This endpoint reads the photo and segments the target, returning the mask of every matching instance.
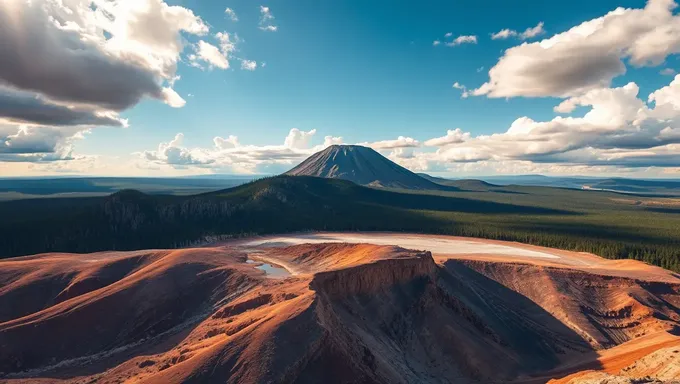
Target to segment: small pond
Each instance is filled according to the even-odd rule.
[[[268,277],[273,278],[283,278],[291,276],[290,272],[289,272],[284,268],[257,260],[247,259],[245,263],[253,264],[257,263],[261,265],[254,267],[261,270],[265,272]]]

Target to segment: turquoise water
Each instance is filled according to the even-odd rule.
[[[257,263],[262,264],[255,267],[255,268],[259,269],[265,272],[268,277],[275,278],[283,278],[291,276],[290,272],[283,268],[267,263],[261,262],[261,261],[249,259],[245,262],[250,264]]]

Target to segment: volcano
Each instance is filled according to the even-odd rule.
[[[348,180],[360,185],[376,187],[423,190],[439,190],[447,188],[424,178],[386,158],[371,148],[357,145],[334,145],[314,154],[285,174],[296,176],[313,176],[327,178],[335,178]]]

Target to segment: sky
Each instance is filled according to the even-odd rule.
[[[542,0],[426,1],[360,0],[270,0],[262,3],[249,0],[3,0],[0,7],[0,176],[90,175],[105,176],[172,176],[202,174],[274,174],[288,170],[311,154],[333,144],[358,144],[372,147],[390,159],[414,171],[452,177],[527,174],[680,178],[680,77],[676,77],[680,47],[680,17],[676,3],[672,0],[547,2]]]

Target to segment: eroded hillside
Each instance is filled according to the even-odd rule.
[[[0,261],[0,369],[4,382],[139,382],[152,383],[333,382],[395,383],[426,382],[544,382],[589,370],[597,371],[608,367],[607,353],[638,345],[652,352],[680,347],[680,339],[674,336],[679,321],[680,284],[596,273],[570,267],[443,256],[386,245],[332,243],[254,246],[235,243],[220,247],[85,254],[46,254]],[[644,361],[626,371],[632,376],[653,372]],[[678,374],[666,368],[664,379]],[[625,367],[642,357],[639,352]],[[284,267],[284,275],[271,273]]]

